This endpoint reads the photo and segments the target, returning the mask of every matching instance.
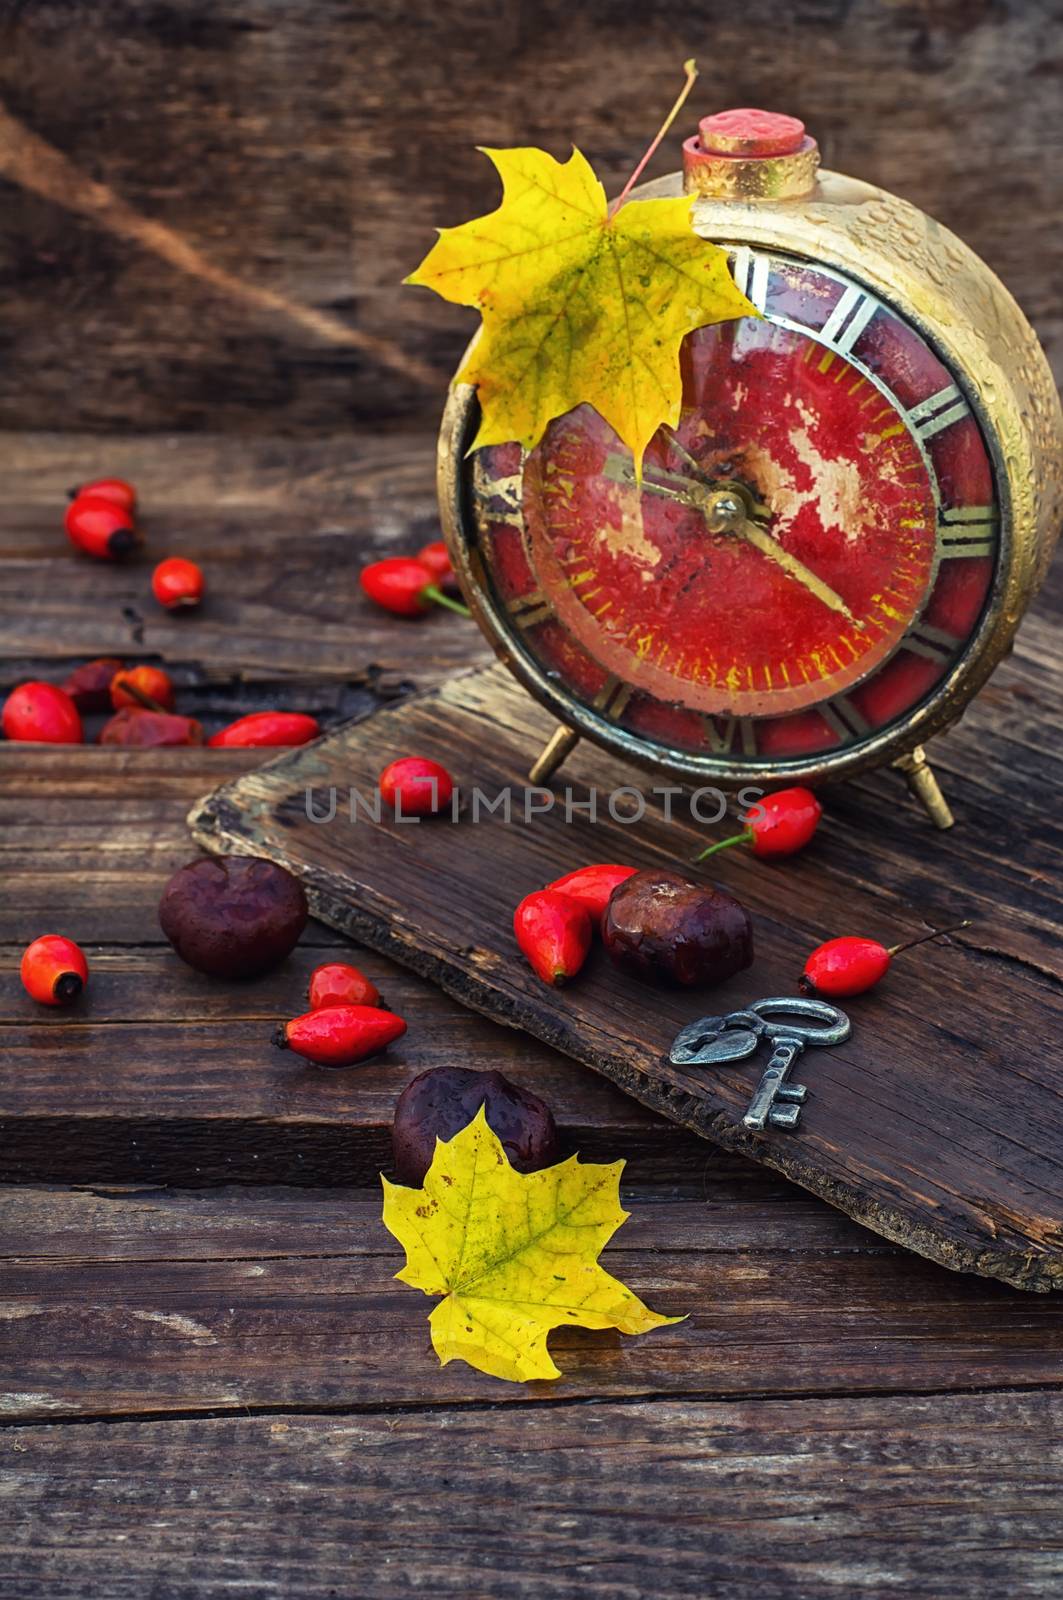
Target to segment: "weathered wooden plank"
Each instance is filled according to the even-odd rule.
[[[419,433],[308,442],[180,438],[161,448],[157,441],[20,436],[9,449],[15,482],[0,521],[0,626],[6,659],[0,689],[32,673],[59,678],[72,660],[104,654],[160,660],[173,667],[184,711],[219,716],[247,708],[240,686],[254,684],[260,704],[277,703],[277,687],[289,703],[311,679],[307,710],[323,705],[334,714],[354,714],[360,707],[336,694],[346,683],[357,687],[373,663],[388,676],[429,684],[488,654],[476,627],[448,613],[402,622],[373,606],[358,586],[360,567],[385,554],[412,553],[439,534],[434,488],[435,434]],[[139,488],[144,549],[121,566],[78,558],[61,527],[68,486],[103,471],[128,476]],[[153,563],[173,552],[201,561],[208,583],[206,599],[193,615],[165,612],[150,595]]]
[[[0,1261],[30,1265],[74,1263],[82,1267],[138,1262],[239,1262],[272,1257],[399,1258],[399,1245],[380,1227],[380,1177],[371,1188],[343,1187],[308,1189],[277,1186],[221,1186],[210,1191],[164,1187],[94,1184],[90,1187],[36,1185],[0,1186]],[[622,1180],[622,1192],[636,1204],[635,1216],[617,1233],[610,1249],[649,1252],[666,1237],[670,1252],[757,1255],[841,1252],[901,1257],[901,1251],[830,1208],[748,1163],[722,1154],[706,1168],[704,1191],[697,1202],[661,1198],[654,1189]],[[1017,1318],[1027,1305],[1008,1293]],[[998,1294],[981,1286],[982,1296]]]
[[[381,1224],[379,1195],[338,1191],[200,1194],[100,1193],[68,1196],[21,1187],[0,1191],[2,1415],[9,1419],[134,1415],[161,1411],[349,1407],[609,1396],[938,1390],[990,1386],[1057,1386],[1063,1347],[1063,1309],[1055,1298],[1032,1297],[912,1259],[814,1201],[716,1197],[705,1203],[649,1201],[640,1191],[626,1198],[632,1216],[608,1247],[603,1261],[657,1308],[688,1316],[686,1322],[638,1340],[574,1330],[551,1339],[563,1379],[529,1387],[502,1384],[456,1362],[441,1370],[427,1343],[430,1300],[393,1281],[403,1255]]]
[[[431,1067],[450,1065],[502,1072],[544,1097],[555,1111],[566,1145],[603,1160],[625,1155],[635,1176],[699,1193],[715,1155],[572,1062],[530,1038],[477,1017],[424,981],[375,954],[325,940],[317,924],[318,944],[303,943],[278,971],[238,985],[216,983],[184,967],[163,942],[153,949],[87,948],[93,981],[74,1013],[43,1011],[24,995],[16,975],[20,949],[0,948],[0,1059],[19,1066],[0,1078],[0,1177],[89,1181],[367,1183],[390,1164],[390,1127],[395,1103],[407,1081]],[[323,959],[353,959],[376,980],[389,1004],[409,1021],[409,1032],[386,1056],[347,1072],[321,1072],[271,1044],[277,1024],[305,1009],[309,970]]]
[[[442,759],[468,791],[474,783],[490,796],[523,783],[529,756],[540,747],[551,724],[499,667],[458,680],[251,775],[207,801],[193,820],[200,839],[212,848],[270,854],[302,873],[319,916],[424,973],[476,1009],[521,1027],[601,1071],[649,1106],[730,1148],[763,1161],[890,1237],[948,1264],[1043,1290],[1063,1282],[1063,1077],[1043,1044],[1063,1027],[1058,941],[1059,879],[1047,869],[1059,860],[1063,835],[1044,785],[1013,795],[1012,743],[1036,748],[1044,737],[1040,700],[1022,698],[1000,745],[993,740],[1001,718],[992,701],[979,702],[943,744],[943,764],[980,772],[978,785],[952,784],[960,826],[940,837],[900,795],[896,775],[878,774],[844,790],[817,847],[782,868],[740,851],[709,869],[751,908],[757,928],[759,964],[705,998],[650,990],[625,979],[598,952],[578,982],[560,993],[544,989],[518,955],[511,932],[511,911],[522,895],[571,866],[596,858],[668,865],[690,859],[703,834],[680,815],[669,825],[652,809],[636,828],[558,807],[527,825],[491,813],[472,821],[402,828],[389,818],[349,822],[343,800],[331,825],[309,822],[304,798],[371,791],[374,776],[397,747]],[[762,1063],[732,1064],[711,1073],[673,1068],[666,1054],[677,1029],[706,1011],[725,1011],[760,995],[792,992],[807,949],[831,933],[872,932],[889,943],[965,916],[975,923],[951,945],[926,946],[880,989],[849,1006],[857,1026],[849,1043],[801,1061],[801,1077],[814,1096],[797,1134],[775,1129],[753,1138],[740,1123]],[[583,746],[565,769],[565,783],[605,796],[631,779],[630,771]],[[996,680],[1000,693],[1023,688],[1024,665],[1016,658]]]
[[[7,23],[0,84],[12,122],[4,136],[9,329],[0,384],[0,421],[10,426],[203,427],[334,429],[338,420],[435,414],[441,395],[422,365],[450,370],[473,323],[468,313],[398,286],[431,241],[432,225],[453,224],[496,203],[496,180],[474,145],[541,144],[561,155],[575,139],[614,189],[625,179],[675,93],[682,56],[696,50],[703,70],[694,101],[652,170],[675,168],[679,139],[707,109],[762,102],[802,115],[819,138],[828,164],[899,191],[971,240],[1025,303],[1058,353],[1060,325],[1053,270],[1060,147],[1044,136],[1054,117],[1060,62],[1058,18],[1051,0],[1009,6],[761,1],[738,9],[700,0],[647,17],[619,0],[526,8],[477,0],[425,0],[369,11],[335,0],[306,8],[270,0],[196,0],[163,11],[143,0],[106,5],[16,7]],[[168,259],[145,230],[145,221],[170,229]],[[70,164],[56,171],[35,138]]]
[[[281,541],[285,524],[294,533],[309,534],[324,511],[340,527],[367,517],[378,519],[381,538],[396,533],[396,520],[384,517],[390,498],[428,508],[435,523],[431,457],[436,435],[435,425],[398,423],[385,429],[349,429],[334,422],[328,431],[309,436],[198,431],[161,435],[134,427],[113,434],[57,428],[54,418],[46,432],[24,424],[8,436],[9,454],[5,462],[10,490],[1,535],[5,554],[42,552],[58,526],[70,487],[105,472],[127,478],[139,486],[141,518],[149,535],[154,528],[182,529],[186,516],[194,523],[209,510],[225,528],[226,538],[216,542],[216,555],[225,561],[231,540],[249,539],[244,520],[258,515],[267,544]]]
[[[1059,1590],[1060,1396],[980,1395],[930,1398],[609,1404],[355,1416],[296,1416],[17,1428],[2,1440],[4,1500],[0,1565],[12,1591],[27,1600],[137,1600],[148,1590],[171,1599],[331,1600],[337,1594],[401,1600],[424,1590],[439,1596],[568,1600],[573,1594],[615,1600],[712,1594],[716,1600],[832,1600],[840,1594],[887,1600],[901,1592],[920,1600],[966,1600],[972,1596],[1046,1597]]]

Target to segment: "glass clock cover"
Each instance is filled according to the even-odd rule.
[[[495,625],[547,683],[555,700],[593,709],[597,719],[615,725],[644,759],[691,758],[754,766],[828,757],[902,720],[931,693],[962,655],[986,607],[997,561],[998,519],[991,461],[978,424],[954,376],[920,335],[892,309],[837,272],[742,247],[732,253],[735,278],[764,315],[705,328],[688,337],[683,350],[683,409],[676,429],[661,429],[647,452],[640,485],[630,455],[595,411],[583,406],[554,422],[533,453],[512,445],[481,449],[472,459],[473,522]]]

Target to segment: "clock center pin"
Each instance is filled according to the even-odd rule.
[[[729,533],[737,531],[747,519],[747,509],[741,498],[733,490],[717,490],[708,495],[705,502],[705,518],[707,526],[712,533]]]

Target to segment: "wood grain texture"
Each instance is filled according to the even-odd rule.
[[[566,1600],[575,1595],[611,1600],[713,1596],[715,1600],[834,1600],[839,1595],[889,1600],[899,1592],[924,1600],[1049,1596],[1059,1591],[1060,1396],[988,1396],[602,1404],[332,1417],[287,1416],[11,1429],[0,1437],[4,1488],[0,1568],[21,1600],[139,1600],[146,1592],[171,1600],[333,1600],[337,1595],[402,1600],[421,1589],[456,1600]]]
[[[192,817],[198,839],[210,848],[268,854],[299,871],[321,918],[429,976],[457,998],[593,1066],[653,1110],[787,1175],[888,1237],[951,1266],[1040,1290],[1063,1286],[1063,1136],[1060,1065],[1047,1045],[1063,1027],[1057,928],[1059,825],[1048,787],[1057,749],[1058,708],[1037,695],[1039,660],[1028,678],[1025,655],[1057,614],[1050,596],[1012,659],[957,730],[936,746],[960,825],[942,837],[902,795],[897,776],[884,772],[830,794],[828,824],[815,847],[782,868],[737,851],[712,869],[754,914],[757,966],[704,996],[660,992],[623,978],[598,950],[576,984],[560,992],[544,989],[519,956],[511,932],[512,909],[524,894],[577,864],[597,858],[650,866],[689,861],[704,836],[685,818],[668,825],[652,806],[636,827],[557,808],[528,824],[483,814],[479,822],[399,827],[392,819],[349,821],[346,795],[372,795],[376,773],[398,749],[442,759],[466,790],[518,789],[551,724],[499,666],[466,676],[249,775],[210,799]],[[674,1068],[666,1060],[671,1039],[684,1023],[764,995],[792,993],[807,950],[832,933],[860,930],[889,942],[968,916],[975,924],[956,940],[924,948],[878,990],[850,1004],[855,1034],[843,1047],[802,1057],[796,1074],[813,1096],[797,1133],[747,1134],[740,1121],[764,1062],[741,1062],[709,1072]],[[564,771],[580,798],[633,782],[632,772],[584,745]],[[341,796],[335,821],[309,821],[308,792],[320,816],[333,789]],[[1022,786],[1022,753],[1041,768],[1040,781]],[[997,707],[1010,696],[1017,709],[1003,725]]]
[[[4,12],[0,95],[11,119],[0,152],[4,250],[8,263],[0,423],[10,427],[332,429],[352,421],[435,416],[444,390],[419,372],[452,370],[473,324],[469,314],[398,285],[431,243],[433,226],[453,224],[495,205],[495,178],[474,146],[537,143],[562,156],[575,140],[614,190],[623,183],[678,88],[683,57],[697,55],[702,75],[682,131],[723,105],[762,104],[798,113],[818,136],[827,164],[905,195],[968,240],[1023,302],[1058,363],[1063,349],[1054,274],[1063,147],[1051,136],[1063,57],[1056,0],[904,0],[753,0],[739,8],[714,0],[662,0],[648,13],[618,0],[564,6],[557,0],[418,0],[366,9],[346,0],[321,0],[312,8],[282,0],[111,0],[106,4],[44,2]],[[650,176],[676,168],[677,137],[658,155]],[[85,381],[85,349],[93,349],[92,381]]]
[[[329,1409],[485,1402],[503,1406],[598,1397],[785,1395],[1058,1387],[1063,1350],[1063,1305],[916,1260],[812,1199],[710,1193],[704,1202],[656,1200],[638,1187],[624,1196],[631,1217],[606,1248],[602,1263],[656,1308],[687,1319],[642,1338],[558,1329],[550,1345],[563,1377],[519,1386],[487,1377],[458,1360],[441,1369],[430,1347],[427,1320],[435,1301],[395,1281],[404,1254],[380,1223],[380,1193],[348,1190],[57,1191],[0,1188],[0,1260],[2,1271],[0,1418],[5,1421],[290,1408]]]

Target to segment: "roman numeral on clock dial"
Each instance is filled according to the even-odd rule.
[[[553,606],[541,588],[537,588],[529,593],[515,597],[507,602],[507,611],[517,626],[524,630],[532,628],[553,617]]]
[[[735,716],[716,718],[705,716],[702,721],[710,748],[714,754],[731,754],[738,747],[745,756],[753,756],[757,754],[756,726],[752,718]]]
[[[919,621],[904,636],[902,644],[904,648],[940,664],[947,662],[957,651],[961,643],[960,639],[944,630]]]
[[[511,474],[499,477],[491,477],[485,469],[479,455],[473,461],[473,493],[478,513],[482,522],[505,523],[518,528],[524,527],[521,501],[522,489],[522,478],[520,474]]]
[[[596,695],[593,702],[594,708],[600,712],[611,721],[617,721],[623,713],[634,691],[634,687],[624,682],[615,675],[611,674]]]
[[[862,737],[871,731],[869,725],[860,713],[844,694],[840,694],[816,707],[823,718],[844,743],[854,738]]]
[[[938,537],[939,552],[942,558],[982,557],[992,555],[996,547],[998,515],[995,505],[948,508],[941,513]]]
[[[970,409],[957,385],[950,384],[935,394],[918,403],[907,412],[908,424],[923,442],[970,414]]]
[[[754,305],[762,314],[766,309],[769,284],[770,262],[768,256],[756,255],[748,246],[742,246],[735,251],[733,274],[736,286]]]
[[[882,304],[868,293],[850,285],[843,293],[819,335],[820,339],[839,353],[847,356],[855,343]]]

